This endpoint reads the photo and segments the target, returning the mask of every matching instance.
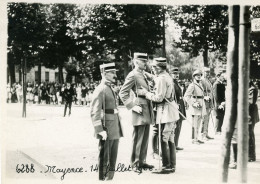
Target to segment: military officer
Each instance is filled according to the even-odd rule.
[[[216,117],[215,126],[215,133],[216,135],[220,135],[222,131],[222,127],[224,118],[225,110],[225,90],[226,88],[224,83],[225,79],[225,74],[221,72],[220,72],[216,75],[217,77],[217,79],[213,85],[213,91],[214,99],[216,103],[215,104]]]
[[[189,110],[192,116],[192,125],[194,128],[194,138],[192,142],[194,144],[199,144],[204,143],[204,142],[198,139],[198,135],[201,122],[202,122],[203,118],[206,114],[206,109],[204,99],[204,89],[202,86],[201,82],[202,72],[199,70],[195,70],[193,73],[193,81],[188,87],[185,93],[184,98],[188,104],[189,106]]]
[[[185,105],[184,102],[183,97],[183,93],[180,85],[178,81],[179,79],[179,71],[178,67],[174,67],[174,68],[170,70],[171,75],[173,79],[174,85],[175,95],[175,99],[179,106],[179,110],[185,117],[186,115]],[[175,135],[175,139],[174,137],[175,142],[176,150],[184,150],[182,149],[184,148],[178,147],[178,143],[181,129],[182,123],[182,122],[184,118],[180,115],[180,119],[176,122]]]
[[[119,95],[122,101],[128,110],[132,110],[133,138],[131,160],[131,164],[135,171],[141,173],[143,168],[153,168],[153,166],[146,163],[147,152],[149,137],[150,126],[153,122],[153,109],[152,105],[150,101],[146,99],[144,95],[139,95],[138,91],[144,88],[149,91],[149,87],[148,82],[143,73],[147,66],[148,57],[146,53],[134,53],[134,57],[133,60],[135,68],[127,76],[124,83],[121,88]],[[131,94],[132,90],[135,94],[135,96],[133,99]]]
[[[99,180],[112,180],[114,176],[115,166],[117,158],[119,139],[123,134],[118,112],[115,93],[111,87],[111,84],[115,82],[116,74],[115,63],[108,63],[100,65],[100,68],[102,77],[102,81],[96,88],[93,93],[91,105],[91,110],[90,110],[92,122],[94,127],[96,138],[100,139],[99,140]]]
[[[210,75],[210,68],[206,67],[204,67],[204,76],[201,82],[202,82],[202,87],[203,85],[205,95],[204,98],[206,109],[206,114],[203,119],[202,128],[202,139],[208,141],[206,140],[214,139],[208,135],[208,129],[209,121],[211,113],[211,110],[214,106],[213,90],[213,86],[209,79]]]
[[[172,109],[168,101],[174,101],[173,100],[174,92],[173,88],[173,84],[171,76],[166,72],[166,58],[159,57],[161,58],[155,58],[152,64],[152,69],[157,77],[154,79],[155,83],[154,92],[148,92],[145,88],[142,93],[145,94],[146,98],[156,103],[156,126],[161,125],[161,143],[162,155],[163,171],[175,172],[176,164],[176,149],[174,141],[174,134],[176,122],[179,118],[173,117],[173,113],[171,110],[178,110],[176,109]],[[164,99],[169,99],[167,101]]]

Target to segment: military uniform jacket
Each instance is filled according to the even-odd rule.
[[[199,115],[203,116],[206,115],[206,109],[204,99],[204,89],[201,84],[202,83],[198,83],[195,81],[193,81],[188,87],[185,93],[184,98],[186,101],[188,103],[191,114],[192,115]],[[196,102],[200,102],[199,103],[202,107],[199,109],[195,107],[191,106]]]
[[[90,107],[91,119],[94,127],[95,135],[97,138],[101,138],[97,134],[105,130],[107,131],[107,135],[109,140],[118,139],[123,136],[123,133],[119,115],[117,109],[116,98],[115,94],[110,85],[108,82],[102,81],[96,88],[93,93],[92,100]],[[104,110],[105,108],[105,112],[104,114]]]
[[[127,76],[123,85],[120,90],[119,95],[122,101],[128,110],[132,109],[135,105],[140,105],[142,108],[142,114],[139,114],[133,111],[132,112],[132,125],[134,126],[150,124],[153,124],[153,110],[152,103],[143,96],[136,94],[136,90],[137,91],[143,88],[149,90],[148,82],[142,73],[135,69],[134,70],[130,72]],[[130,94],[132,90],[135,94],[135,96],[133,99]]]
[[[225,102],[225,85],[217,80],[214,84],[213,87],[213,93],[216,104],[215,102],[215,108],[218,109],[218,106],[223,102]]]
[[[184,103],[183,99],[182,90],[177,81],[174,80],[174,84],[175,96],[176,100],[179,105],[179,109],[181,113],[185,116],[186,116],[185,104]],[[181,119],[183,120],[184,119],[181,115],[180,118]]]
[[[213,93],[213,86],[209,80],[205,78],[204,77],[201,82],[204,89],[204,91],[205,95],[210,97],[210,101],[209,102],[205,101],[206,107],[207,108],[211,108],[215,107],[214,102],[215,104]]]
[[[165,101],[165,98],[169,100],[170,101],[174,100],[173,99],[174,94],[172,93],[174,92],[173,87],[174,89],[173,84],[171,76],[166,72],[162,72],[154,79],[155,81],[155,89],[154,93],[150,92],[149,92],[146,94],[146,98],[154,102],[157,102],[157,109],[156,120],[156,124],[161,123],[166,123],[175,121],[174,119],[176,118],[172,117],[173,114],[174,113],[169,111],[170,107],[172,109],[168,103],[168,102]]]

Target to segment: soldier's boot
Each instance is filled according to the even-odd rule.
[[[194,139],[194,127],[192,127],[192,139]]]
[[[169,144],[170,156],[170,160],[171,170],[172,168],[171,172],[175,172],[176,168],[176,148],[175,143],[173,143],[169,141],[168,144]]]
[[[169,153],[168,144],[167,142],[163,142],[162,140],[161,144],[162,154],[162,164],[163,162],[162,171],[165,172],[171,172],[170,158]]]

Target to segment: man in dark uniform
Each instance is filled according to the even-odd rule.
[[[213,85],[213,94],[215,102],[216,119],[215,124],[215,133],[216,135],[220,135],[221,134],[225,111],[225,87],[224,80],[225,82],[225,77],[224,73],[218,73],[216,77],[217,77],[217,79],[215,83]]]
[[[184,105],[183,95],[183,91],[185,91],[186,90],[182,90],[178,81],[179,81],[179,69],[176,67],[174,67],[170,72],[173,79],[175,92],[175,97],[174,97],[179,106],[179,111],[185,116],[186,116],[185,103]],[[174,141],[175,139],[176,150],[183,150],[183,148],[179,147],[178,148],[178,143],[181,129],[182,123],[182,122],[184,118],[180,115],[180,119],[176,122],[175,134]]]
[[[70,117],[71,113],[71,109],[73,97],[75,95],[74,91],[71,86],[70,83],[67,83],[66,87],[63,94],[64,96],[65,102],[64,117],[66,116],[66,111],[68,106],[69,110],[69,114],[68,114]]]
[[[144,95],[138,95],[138,91],[144,88],[149,91],[149,86],[147,81],[144,75],[144,71],[147,65],[148,57],[146,53],[134,53],[134,57],[133,61],[136,68],[128,74],[123,85],[120,90],[119,95],[122,101],[128,110],[132,110],[133,139],[132,151],[131,160],[132,167],[134,167],[134,171],[140,173],[142,170],[142,168],[153,168],[153,166],[146,163],[147,152],[149,137],[150,126],[153,122],[152,123],[153,117],[153,110],[152,106],[151,101],[146,99]],[[132,98],[130,94],[132,90],[135,94],[135,98]]]
[[[108,63],[106,64],[100,65],[100,68],[102,76],[102,80],[100,84],[96,88],[93,93],[92,101],[90,106],[91,108],[91,117],[95,132],[96,138],[100,139],[99,140],[99,180],[112,180],[114,176],[116,160],[117,160],[118,147],[119,143],[119,138],[123,136],[123,134],[119,116],[118,113],[118,105],[116,102],[116,95],[111,86],[112,83],[115,83],[116,75],[115,63]]]

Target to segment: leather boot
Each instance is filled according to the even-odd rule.
[[[172,170],[172,172],[175,172],[176,164],[176,148],[175,143],[173,143],[169,141],[168,144],[169,144],[170,156],[170,163]]]
[[[194,127],[192,127],[192,139],[194,139]]]
[[[168,151],[169,153],[168,146],[167,142],[163,142],[162,140],[161,144],[162,154],[162,159],[163,167],[166,167],[170,165],[169,156],[169,155]]]
[[[153,153],[159,154],[158,151],[158,135],[154,134],[152,138],[152,145]]]
[[[237,144],[235,143],[236,144],[232,144],[233,152],[233,162],[235,162],[236,164],[237,160]]]

